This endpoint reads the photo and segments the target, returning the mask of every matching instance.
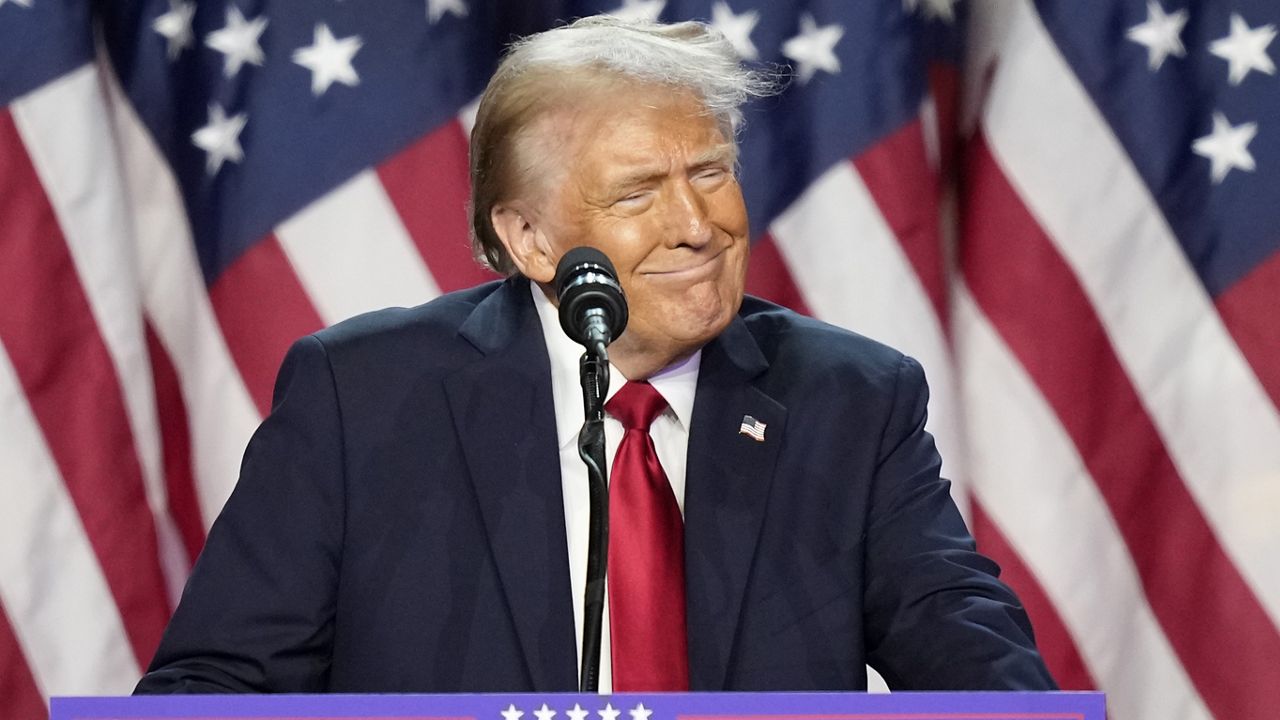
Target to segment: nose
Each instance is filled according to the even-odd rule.
[[[683,246],[699,249],[709,244],[714,237],[713,226],[709,216],[708,200],[687,178],[673,185],[671,197],[668,208],[668,230],[666,234],[668,245],[673,248]]]

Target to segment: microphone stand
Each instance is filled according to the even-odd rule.
[[[580,361],[580,378],[584,397],[585,419],[579,435],[578,451],[588,470],[590,514],[580,681],[579,690],[584,693],[596,693],[598,689],[602,623],[606,577],[609,510],[603,415],[604,401],[610,382],[610,368],[604,343],[596,343],[594,348],[589,346]]]

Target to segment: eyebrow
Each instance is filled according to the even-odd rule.
[[[608,188],[614,192],[663,177],[668,173],[666,169],[653,166],[642,166],[612,180],[608,183]],[[735,154],[733,143],[722,143],[702,151],[693,157],[688,167],[696,169],[718,164],[732,166]]]

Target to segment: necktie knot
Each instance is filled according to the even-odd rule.
[[[618,419],[626,430],[638,430],[647,433],[653,421],[669,404],[656,389],[646,381],[633,382],[629,381],[606,403],[606,408],[611,415]]]

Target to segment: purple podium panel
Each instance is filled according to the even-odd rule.
[[[52,699],[51,720],[601,720],[1105,720],[1105,702],[1102,693],[937,693],[872,694],[856,693],[698,693],[590,695],[576,694],[380,695],[209,695],[126,697],[68,697]]]

